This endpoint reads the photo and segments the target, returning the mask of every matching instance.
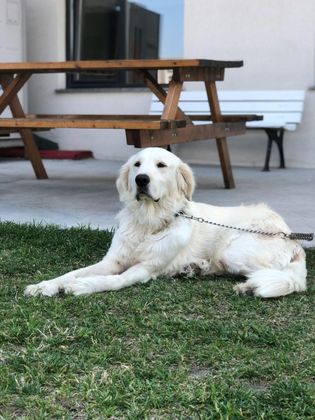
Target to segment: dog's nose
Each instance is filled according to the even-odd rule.
[[[140,174],[136,176],[135,181],[137,185],[137,186],[141,187],[145,187],[150,183],[150,179],[148,175],[144,174]]]

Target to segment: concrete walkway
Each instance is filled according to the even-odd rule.
[[[94,228],[109,229],[115,226],[115,215],[120,207],[115,185],[115,180],[121,163],[89,159],[80,161],[61,161],[45,160],[45,166],[49,175],[49,180],[36,180],[29,162],[21,160],[0,160],[0,219],[18,222],[36,222],[57,224],[63,227],[89,225]],[[264,202],[280,213],[294,231],[315,232],[315,170],[307,169],[287,169],[283,170],[275,169],[269,172],[262,172],[256,168],[234,168],[234,174],[237,188],[233,190],[224,190],[220,167],[210,166],[192,166],[197,180],[197,188],[194,196],[194,200],[222,206],[234,206],[242,203],[246,204]],[[315,246],[315,242],[304,245]]]

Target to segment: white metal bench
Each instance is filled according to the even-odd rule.
[[[300,90],[259,90],[255,91],[221,91],[218,93],[220,104],[222,114],[228,115],[253,114],[263,115],[263,120],[246,122],[246,127],[252,129],[264,129],[268,136],[267,150],[263,170],[268,171],[273,141],[277,144],[280,158],[280,168],[285,168],[285,163],[283,145],[284,130],[294,131],[301,122],[304,104],[305,91]],[[211,120],[206,92],[202,91],[182,91],[180,99],[179,106],[184,112],[198,121],[199,115],[201,120],[208,115]],[[151,114],[159,114],[163,111],[163,106],[154,96],[151,105]]]

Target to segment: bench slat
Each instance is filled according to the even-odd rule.
[[[259,113],[259,115],[263,116],[263,121],[268,123],[273,124],[277,121],[280,124],[293,123],[297,124],[301,123],[302,118],[302,114],[300,113]],[[229,115],[232,113],[224,113],[224,115]],[[237,114],[235,111],[233,114]]]
[[[234,102],[224,102],[220,103],[220,107],[222,112],[261,113],[272,112],[303,112],[303,103],[294,101],[295,102],[244,102],[236,101]],[[209,107],[208,102],[204,101],[200,102],[194,101],[180,101],[179,104],[180,108],[185,112],[194,112],[198,113],[209,112]],[[163,105],[157,102],[153,102],[151,110],[153,112],[161,112],[163,109]]]
[[[222,121],[227,122],[237,122],[246,121],[244,122],[251,121],[262,120],[262,116],[259,116],[255,114],[245,114],[247,115],[239,114],[228,114],[230,115],[225,114],[222,119]],[[212,116],[209,114],[189,114],[188,117],[193,121],[198,121],[202,122],[208,121],[212,121]]]
[[[224,61],[201,59],[141,59],[128,59],[126,60],[84,60],[60,62],[26,62],[4,63],[0,63],[0,73],[4,73],[8,74],[26,72],[38,73],[79,72],[93,72],[97,71],[102,72],[110,70],[154,69],[195,68],[225,68],[240,67],[243,65],[243,61]]]
[[[50,118],[59,119],[76,119],[80,120],[84,119],[89,120],[117,120],[121,121],[130,120],[137,120],[157,121],[160,119],[160,115],[156,114],[157,115],[139,114],[100,114],[26,114],[26,118],[35,119],[52,119]]]
[[[277,129],[283,128],[286,130],[291,131],[295,131],[297,128],[297,124],[293,123],[288,123],[275,120],[275,121],[264,120],[262,121],[257,121],[247,122],[246,125],[247,128],[279,128]]]
[[[172,128],[178,127],[182,127],[186,125],[186,121],[182,120],[174,120],[170,121],[153,119],[149,120],[129,119],[124,120],[122,119],[114,119],[76,118],[72,115],[67,118],[67,116],[57,117],[52,116],[43,118],[6,118],[0,119],[0,129],[7,128],[88,128],[92,128],[99,129],[103,128],[118,129],[126,129],[135,130],[139,129],[156,130]]]
[[[219,91],[218,96],[220,101],[301,101],[303,102],[305,98],[305,92],[302,90],[258,90],[242,91],[236,90],[234,91]],[[191,91],[187,90],[182,92],[181,97],[181,101],[185,101],[187,100],[192,101],[207,100],[206,92],[202,91]]]

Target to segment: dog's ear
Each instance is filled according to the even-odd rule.
[[[179,190],[184,193],[185,197],[189,200],[191,200],[195,187],[195,183],[194,176],[192,171],[188,165],[182,162],[179,166],[177,172],[177,182]]]
[[[129,182],[129,166],[128,162],[121,167],[120,171],[119,176],[116,182],[116,186],[119,194],[120,200],[120,201],[124,201],[128,198],[130,191],[131,193]]]

